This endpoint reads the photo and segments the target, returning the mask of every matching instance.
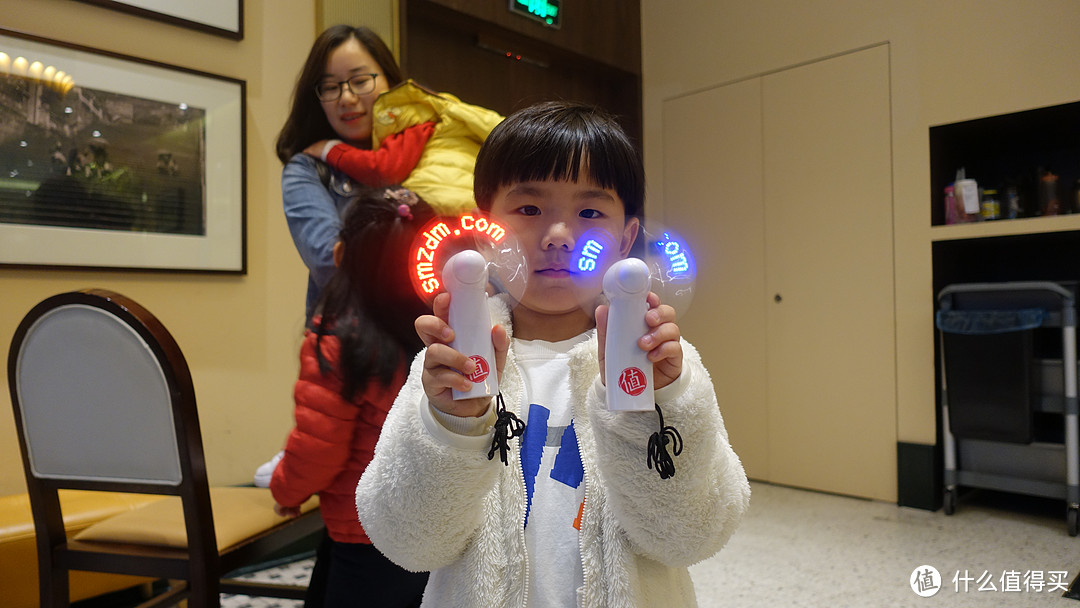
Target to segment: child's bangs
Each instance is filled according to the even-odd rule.
[[[636,216],[641,210],[644,198],[644,172],[637,152],[613,117],[591,106],[546,102],[515,113],[494,129],[481,149],[476,162],[474,188],[477,203],[483,209],[489,209],[497,189],[515,183],[553,180],[575,182],[587,179],[602,188],[615,190],[622,200],[627,216]]]
[[[551,131],[537,135],[534,141],[524,142],[522,149],[533,150],[532,154],[523,155],[514,166],[506,167],[500,186],[517,182],[553,180],[558,181],[578,181],[588,179],[602,188],[616,188],[620,181],[615,159],[625,156],[625,152],[597,134],[566,129]]]

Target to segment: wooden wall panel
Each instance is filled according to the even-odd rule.
[[[491,108],[505,115],[538,101],[561,99],[595,104],[617,115],[630,136],[641,145],[641,90],[638,60],[634,70],[619,69],[569,48],[523,34],[477,16],[475,11],[467,13],[443,5],[455,3],[409,0],[402,3],[402,64],[408,76],[435,90],[450,92],[467,102]],[[599,39],[612,35],[613,27],[597,26],[594,31]],[[519,19],[531,28],[545,30],[505,10],[505,3],[499,3],[508,17]],[[619,46],[611,38],[610,47]],[[635,37],[634,47],[640,43]]]
[[[560,29],[550,28],[509,11],[507,0],[426,0],[422,2],[409,1],[408,5],[436,4],[505,29],[581,55],[634,74],[641,74],[641,25],[639,0],[566,0],[561,3],[562,16]]]

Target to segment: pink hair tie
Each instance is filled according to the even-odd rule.
[[[393,203],[398,203],[397,208],[399,216],[408,220],[412,220],[411,206],[419,202],[419,197],[413,192],[405,188],[390,188],[385,191],[385,198]]]

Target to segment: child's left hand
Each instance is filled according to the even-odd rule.
[[[653,362],[653,379],[655,389],[660,389],[674,382],[681,375],[683,354],[680,341],[681,333],[675,321],[676,316],[675,311],[671,306],[660,303],[660,297],[650,291],[647,300],[649,308],[645,316],[646,323],[649,328],[648,333],[640,338],[637,343],[641,349],[648,352],[647,358]],[[609,305],[599,305],[595,312],[598,342],[598,354],[601,380],[606,386],[605,373],[605,345]]]
[[[323,150],[328,141],[330,141],[325,139],[314,142],[304,149],[304,153],[316,159],[321,159]]]
[[[279,516],[289,518],[297,518],[300,514],[300,507],[287,507],[275,502],[274,509],[275,513]]]

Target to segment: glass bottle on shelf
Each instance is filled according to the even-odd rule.
[[[996,220],[1001,218],[1001,205],[998,196],[998,191],[995,189],[982,189],[980,193],[980,215],[982,220]]]
[[[1005,189],[1003,214],[1006,219],[1015,219],[1024,215],[1024,211],[1019,194],[1018,188],[1012,184],[1008,184]]]
[[[1058,192],[1058,176],[1049,171],[1046,171],[1041,174],[1039,191],[1041,215],[1046,216],[1058,215],[1067,210],[1062,209]]]

